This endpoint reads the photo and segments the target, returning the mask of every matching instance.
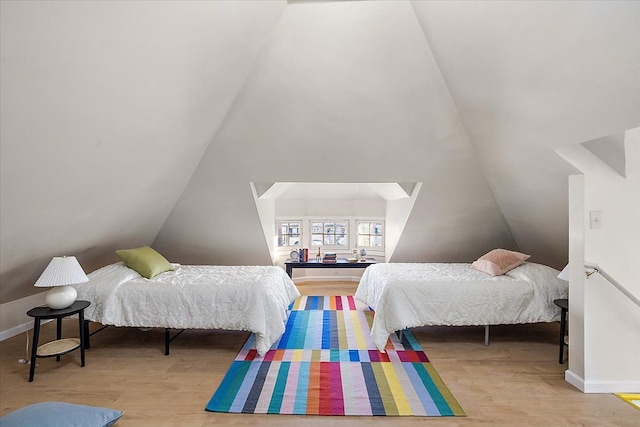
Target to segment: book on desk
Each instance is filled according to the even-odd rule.
[[[325,254],[322,259],[322,263],[327,264],[332,264],[337,263],[337,254],[333,252],[329,252]]]

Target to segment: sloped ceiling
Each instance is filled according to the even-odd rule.
[[[190,178],[203,153],[223,121],[264,40],[287,4],[283,2],[167,2],[163,1],[99,2],[56,1],[1,2],[1,205],[1,273],[0,301],[5,302],[36,292],[32,285],[54,255],[76,255],[87,272],[116,260],[114,248],[151,244]]]
[[[608,2],[604,1],[562,2],[519,1],[515,2],[429,2],[413,1],[412,5],[453,98],[470,139],[477,149],[483,171],[519,247],[540,262],[562,267],[567,258],[568,234],[567,174],[578,173],[553,153],[555,149],[631,129],[640,123],[640,2]]]
[[[456,109],[409,2],[299,3],[286,8],[218,133],[208,148],[191,180],[154,243],[164,253],[182,262],[266,264],[271,261],[249,188],[249,182],[424,182],[391,261],[439,260],[462,261],[495,246],[515,246],[499,208],[484,178]]]
[[[555,148],[616,134],[640,124],[640,2],[313,2],[288,4],[284,1],[172,2],[133,1],[127,2],[0,2],[1,36],[0,303],[36,292],[32,285],[53,255],[74,254],[88,271],[115,260],[114,248],[152,243],[173,261],[188,263],[271,263],[250,188],[249,182],[424,182],[392,261],[468,261],[496,246],[519,248],[537,260],[560,268],[567,258],[567,175],[576,172],[554,153]]]

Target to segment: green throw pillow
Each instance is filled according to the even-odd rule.
[[[172,266],[163,256],[153,249],[147,246],[143,246],[135,249],[129,249],[117,250],[116,253],[125,264],[128,267],[134,270],[144,277],[150,279],[160,273],[173,270]]]

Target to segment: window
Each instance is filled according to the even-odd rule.
[[[360,248],[383,249],[384,245],[384,221],[357,221],[357,246]]]
[[[302,221],[277,221],[277,227],[278,247],[292,247],[300,244],[301,238]]]
[[[311,221],[311,246],[322,247],[344,248],[349,249],[349,220],[325,221],[315,221]]]
[[[349,254],[355,249],[363,249],[375,256],[384,256],[385,244],[385,219],[381,217],[327,217],[309,216],[297,217],[276,217],[275,226],[275,232],[276,246],[282,256],[287,256],[292,248],[309,248],[311,254],[315,254],[319,251],[333,251],[339,253],[341,257]]]

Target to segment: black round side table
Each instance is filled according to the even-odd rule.
[[[56,356],[56,360],[59,361],[61,355],[68,353],[79,348],[81,353],[81,367],[85,367],[85,344],[84,321],[84,309],[90,305],[90,301],[77,300],[69,307],[62,309],[54,309],[44,306],[33,308],[27,312],[27,316],[34,317],[34,325],[30,365],[29,383],[33,381],[37,357],[51,357]],[[56,340],[49,342],[38,347],[41,319],[57,319],[57,329]],[[79,338],[70,338],[62,339],[62,318],[74,315],[78,313],[79,321]]]
[[[568,299],[555,299],[554,304],[561,308],[560,328],[559,349],[559,363],[563,365],[564,359],[564,348],[566,344],[565,340],[566,326],[566,315],[568,311]]]

